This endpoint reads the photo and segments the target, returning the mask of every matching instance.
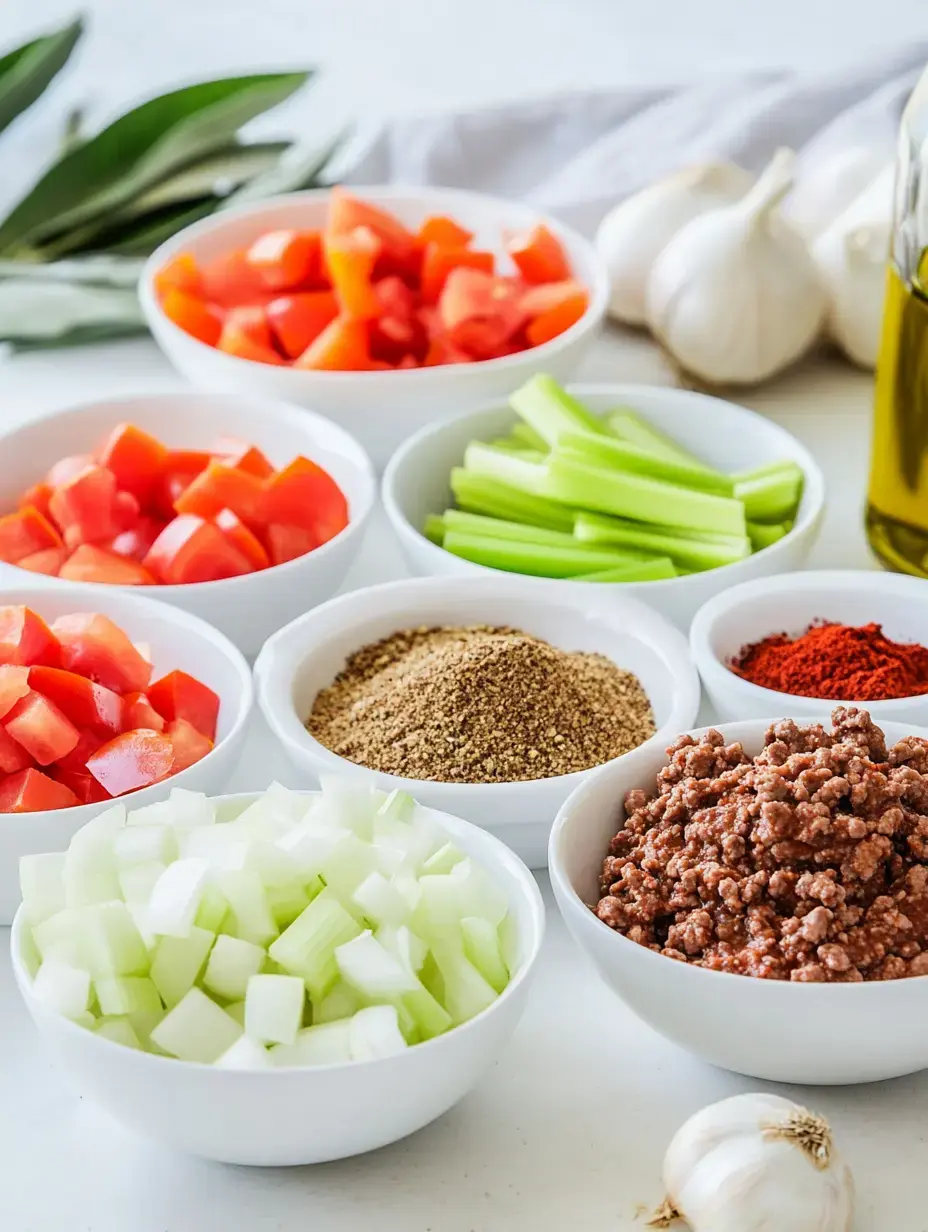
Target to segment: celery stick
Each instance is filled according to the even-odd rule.
[[[638,582],[671,579],[679,575],[670,558],[665,556],[624,567],[613,568],[575,576],[570,580],[595,583],[611,583]]]
[[[450,486],[459,506],[466,511],[570,533],[573,526],[573,513],[561,505],[543,498],[530,495],[508,484],[469,472],[461,468],[453,468],[450,478]]]
[[[681,487],[645,477],[590,466],[561,455],[554,455],[548,464],[547,495],[568,504],[580,505],[585,509],[614,514],[642,521],[743,536],[745,532],[744,506],[737,500]]]
[[[463,467],[471,473],[498,480],[530,494],[542,495],[546,476],[544,464],[526,460],[478,441],[472,441],[466,448]]]
[[[509,404],[531,428],[553,447],[562,432],[579,430],[594,433],[604,433],[605,429],[600,418],[594,415],[568,394],[549,375],[537,374],[531,378],[510,397]]]
[[[706,466],[667,459],[633,443],[583,432],[564,432],[559,439],[557,449],[592,465],[598,465],[641,474],[657,479],[727,496],[732,496],[733,484],[728,477]]]
[[[784,458],[733,473],[729,476],[733,483],[753,480],[784,472],[797,472],[801,475],[801,467],[792,459]]]
[[[441,518],[445,534],[452,531],[480,536],[547,545],[567,547],[576,547],[576,538],[568,533],[502,519],[475,514],[454,509],[448,509]]]
[[[446,525],[442,516],[431,514],[427,516],[423,531],[425,537],[438,546],[442,545],[443,540],[446,529]]]
[[[500,539],[449,531],[444,540],[445,550],[472,562],[504,571],[543,577],[563,578],[624,565],[641,563],[641,556],[581,546],[560,547]]]
[[[753,550],[758,551],[770,546],[781,539],[791,530],[793,523],[789,521],[778,523],[768,524],[749,521],[747,525],[748,533]]]
[[[505,452],[528,461],[539,462],[543,461],[548,451],[546,447],[540,450],[527,446],[523,443],[510,437],[500,437],[486,443],[489,447]]]
[[[743,502],[746,516],[750,521],[781,522],[793,515],[800,500],[803,477],[802,469],[794,465],[751,478],[746,478],[736,481],[734,489],[735,497]]]
[[[510,440],[521,442],[523,447],[540,451],[547,452],[549,448],[548,442],[527,423],[522,421],[517,421],[513,426],[510,433]]]
[[[691,533],[648,524],[631,522],[596,514],[581,512],[575,516],[574,533],[577,540],[587,543],[619,545],[667,555],[677,564],[699,571],[729,564],[747,557],[751,551],[751,544],[745,536],[708,536],[703,539]]]
[[[689,465],[703,465],[698,458],[633,411],[629,410],[620,410],[606,416],[605,423],[609,433],[629,443],[634,444],[666,460]]]

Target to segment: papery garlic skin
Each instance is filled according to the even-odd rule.
[[[665,1157],[663,1175],[669,1202],[662,1215],[665,1223],[676,1214],[686,1220],[693,1232],[851,1232],[854,1208],[854,1189],[850,1172],[834,1147],[827,1122],[788,1100],[772,1094],[759,1093],[736,1096],[704,1108],[683,1125],[673,1139]]]
[[[647,312],[652,331],[683,369],[712,385],[750,385],[771,377],[801,357],[818,340],[828,303],[817,270],[801,236],[776,214],[776,207],[792,183],[793,154],[781,149],[750,192],[736,204],[712,210],[689,223],[667,244],[655,263],[648,283]]]
[[[893,148],[879,144],[849,146],[815,162],[797,177],[797,183],[783,202],[782,214],[810,243],[815,241],[852,203],[884,169],[894,167]]]
[[[609,316],[630,326],[645,324],[647,281],[656,258],[672,237],[691,220],[709,210],[737,200],[751,187],[754,176],[733,164],[711,164],[683,170],[626,199],[607,214],[597,232],[595,244],[609,271],[611,286]]]

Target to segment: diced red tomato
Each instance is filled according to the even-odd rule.
[[[69,581],[132,586],[155,585],[155,579],[138,561],[89,543],[78,547],[60,568],[58,576]]]
[[[20,498],[17,505],[18,509],[23,510],[31,506],[37,509],[46,519],[50,518],[49,502],[53,489],[47,482],[40,482],[27,489]]]
[[[431,216],[424,221],[416,235],[417,241],[423,245],[430,243],[434,243],[442,247],[451,248],[467,247],[474,237],[473,233],[462,227],[451,218],[447,216]]]
[[[0,667],[0,718],[6,715],[17,701],[26,696],[30,692],[29,677],[30,668],[23,666],[6,664]]]
[[[175,670],[152,684],[148,691],[148,698],[152,705],[164,719],[170,723],[181,718],[194,726],[196,730],[211,740],[215,739],[220,700],[216,693],[203,683],[183,671]]]
[[[66,548],[50,548],[29,555],[16,562],[17,567],[49,576],[57,576],[60,569],[70,554]]]
[[[336,234],[348,234],[361,227],[367,228],[400,260],[405,260],[415,253],[416,237],[392,214],[358,198],[341,186],[336,186],[331,191],[326,231]]]
[[[325,290],[291,294],[272,300],[267,309],[267,317],[278,344],[289,358],[297,358],[338,315],[338,302],[333,292]]]
[[[217,345],[219,350],[239,358],[278,365],[285,362],[274,348],[273,340],[264,307],[259,305],[248,305],[228,310]]]
[[[453,343],[479,358],[492,358],[523,324],[525,317],[520,289],[509,280],[472,269],[457,268],[449,274],[439,302],[439,314],[442,326]]]
[[[125,695],[122,699],[122,717],[120,730],[125,731],[143,728],[158,731],[164,731],[165,723],[163,718],[154,708],[145,693],[135,692]]]
[[[79,740],[79,731],[61,710],[45,696],[31,690],[26,696],[19,700],[3,719],[3,725],[8,734],[41,766],[49,765],[73,750]]]
[[[271,474],[274,468],[260,449],[246,441],[233,437],[221,437],[213,445],[211,450],[212,454],[227,465],[262,479]]]
[[[272,289],[279,290],[304,286],[320,279],[322,261],[321,234],[317,231],[300,231],[291,229],[266,232],[253,242],[246,254],[246,260],[258,273],[264,284]]]
[[[248,561],[213,523],[191,514],[182,514],[167,525],[153,545],[142,564],[163,584],[175,585],[219,580],[253,572]]]
[[[406,354],[402,358],[396,366],[399,369],[414,369],[420,366],[419,362],[413,354]]]
[[[273,293],[269,291],[259,271],[249,263],[244,249],[233,249],[201,264],[205,300],[220,309],[230,308],[252,303],[265,304]]]
[[[75,613],[60,617],[53,622],[51,629],[59,641],[61,666],[69,671],[76,672],[119,693],[145,690],[151,677],[151,665],[140,653],[126,634],[107,617],[98,613]]]
[[[0,813],[28,813],[73,807],[81,803],[77,796],[65,785],[32,768],[10,775],[0,783]]]
[[[314,531],[301,527],[278,523],[272,523],[265,528],[265,538],[271,565],[278,565],[307,554],[320,545]]]
[[[75,541],[67,544],[74,547],[83,542],[104,542],[114,537],[124,527],[118,523],[116,515],[117,480],[112,472],[100,466],[92,465],[57,487],[50,500],[50,511],[69,542],[68,532],[72,530]]]
[[[164,527],[165,523],[157,519],[143,515],[130,530],[123,531],[110,542],[109,550],[119,556],[138,561],[143,559]]]
[[[121,423],[114,428],[99,454],[99,464],[114,473],[118,489],[132,494],[141,505],[145,505],[166,465],[169,452],[163,444],[148,433],[129,423]]]
[[[525,232],[512,237],[507,244],[507,249],[512,259],[525,281],[534,284],[562,281],[571,278],[570,266],[560,241],[544,224],[538,224]]]
[[[231,509],[237,516],[250,525],[261,526],[265,520],[265,494],[262,481],[252,474],[214,460],[190,485],[174,504],[178,514],[191,514],[204,518],[213,518],[224,508]]]
[[[27,506],[19,511],[0,517],[0,560],[7,563],[16,564],[25,557],[46,549],[62,547],[62,540],[57,530],[46,517],[33,506]]]
[[[558,282],[548,283],[525,287],[522,297],[522,306],[529,319],[543,314],[578,296],[588,299],[586,289],[573,278]]]
[[[194,764],[207,755],[213,749],[213,741],[201,733],[189,722],[182,718],[169,723],[165,730],[165,734],[171,742],[174,754],[173,774],[176,774]]]
[[[456,345],[446,335],[440,334],[433,337],[430,342],[428,351],[423,362],[424,367],[440,366],[448,364],[470,363],[475,362],[475,357]]]
[[[87,761],[87,770],[103,786],[110,796],[120,796],[161,781],[171,775],[174,764],[174,751],[170,740],[163,734],[149,730],[141,729],[121,734],[99,748]]]
[[[61,660],[61,647],[54,633],[37,613],[24,606],[2,606],[0,610],[0,664],[31,666],[38,664],[57,666]]]
[[[380,305],[373,283],[374,266],[381,251],[381,242],[370,228],[359,227],[349,233],[327,232],[325,239],[325,261],[335,296],[342,314],[353,319],[364,320],[377,317],[380,312]]]
[[[447,248],[432,244],[426,247],[422,269],[422,299],[425,304],[437,304],[448,277],[453,270],[462,268],[480,271],[486,274],[492,274],[495,267],[495,259],[491,252],[462,248]]]
[[[87,729],[82,729],[79,734],[78,742],[74,749],[59,760],[56,768],[71,771],[86,771],[86,763],[89,757],[112,736],[109,732],[103,734]]]
[[[79,804],[100,803],[112,798],[109,794],[86,769],[80,770],[68,770],[59,763],[48,768],[47,773],[58,784],[64,785],[76,796]]]
[[[252,566],[256,570],[266,569],[270,563],[268,555],[260,541],[231,509],[222,509],[214,519],[216,525],[233,545]]]
[[[312,532],[319,544],[325,543],[348,525],[348,506],[344,494],[329,473],[308,459],[299,457],[265,482],[267,521],[301,527]]]
[[[340,316],[329,324],[294,362],[293,367],[300,369],[339,371],[361,371],[376,370],[380,365],[371,358],[369,347],[369,326],[367,321]]]
[[[203,278],[193,254],[186,252],[182,252],[169,259],[167,263],[155,274],[154,285],[157,294],[162,297],[170,290],[178,290],[197,297],[203,297],[205,288]]]
[[[584,292],[565,300],[534,318],[527,326],[525,331],[528,342],[533,346],[538,346],[560,335],[579,321],[587,310],[588,298]]]
[[[33,759],[24,747],[20,744],[0,725],[0,775],[16,773],[34,765]]]
[[[172,288],[165,293],[161,301],[161,307],[168,319],[189,335],[211,346],[215,346],[219,338],[222,327],[222,317],[220,311],[210,303],[185,292]]]
[[[150,512],[168,522],[175,514],[174,502],[180,497],[196,476],[204,470],[213,459],[211,454],[203,451],[185,450],[174,450],[169,452],[164,472],[152,496]]]
[[[37,666],[28,669],[28,683],[32,690],[50,700],[78,728],[114,735],[124,730],[123,713],[123,700],[119,694],[72,671]]]
[[[95,459],[91,454],[67,455],[54,464],[47,473],[42,486],[52,490],[68,482],[89,467],[96,465]]]

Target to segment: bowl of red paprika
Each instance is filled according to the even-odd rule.
[[[690,631],[691,651],[719,722],[790,713],[797,716],[822,714],[823,705],[848,704],[866,708],[876,721],[895,720],[928,724],[928,585],[919,579],[878,571],[798,571],[746,582],[715,596],[696,613]]]

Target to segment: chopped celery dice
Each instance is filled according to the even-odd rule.
[[[34,995],[43,1005],[67,1018],[74,1019],[86,1012],[90,1003],[91,980],[88,971],[52,959],[42,963],[34,979],[32,990]]]
[[[161,936],[158,941],[152,958],[150,975],[153,982],[168,1009],[174,1008],[197,981],[215,939],[215,934],[193,925],[187,937]]]
[[[221,892],[210,880],[204,884],[195,919],[196,926],[214,933],[219,933],[228,913],[228,904]]]
[[[273,1063],[266,1048],[246,1035],[242,1035],[213,1063],[219,1068],[241,1070],[259,1070],[272,1068]]]
[[[377,870],[367,876],[354,892],[353,899],[368,920],[375,924],[388,924],[399,925],[405,922],[410,912],[409,905],[401,893]]]
[[[149,927],[153,933],[184,937],[189,935],[201,900],[204,885],[209,873],[209,866],[206,860],[192,857],[178,860],[167,867],[153,888],[148,906]]]
[[[66,907],[63,879],[66,853],[42,853],[20,857],[19,872],[25,918],[32,924],[38,923],[56,914]]]
[[[497,993],[501,993],[509,981],[509,973],[503,958],[499,938],[498,929],[487,920],[480,917],[466,917],[460,921],[465,955]]]
[[[399,1028],[397,1009],[392,1006],[372,1006],[357,1012],[352,1019],[349,1038],[351,1058],[356,1061],[379,1059],[406,1050],[407,1044]]]
[[[165,1052],[182,1060],[212,1064],[238,1040],[242,1033],[241,1026],[200,990],[194,986],[185,996],[161,1021],[151,1033],[152,1041]]]
[[[788,462],[775,468],[762,468],[757,472],[741,474],[736,480],[734,491],[737,498],[743,502],[746,516],[750,521],[780,522],[790,518],[795,514],[801,495],[804,476],[802,470],[796,462]]]
[[[322,999],[338,979],[338,967],[334,956],[336,948],[360,934],[360,926],[338,901],[326,891],[311,902],[296,920],[269,947],[269,956],[291,974],[302,977],[314,1002]]]
[[[777,542],[792,530],[792,521],[786,521],[779,523],[764,523],[748,521],[748,533],[752,547],[755,551],[759,551]]]
[[[303,980],[296,976],[256,974],[249,978],[245,1000],[245,1029],[248,1036],[256,1042],[293,1044],[301,1027],[306,992]]]
[[[95,979],[101,976],[141,975],[148,972],[150,964],[149,954],[142,937],[126,905],[118,900],[83,908],[79,914],[79,923],[81,951],[88,970]]]
[[[358,993],[343,981],[339,980],[319,1003],[313,1006],[312,1024],[317,1025],[349,1018],[361,1008],[361,1001]]]
[[[140,1038],[148,1038],[154,1027],[162,1020],[165,1011],[156,988],[149,977],[110,977],[94,981],[94,990],[102,1015],[126,1016]]]
[[[204,988],[226,999],[237,1000],[245,997],[249,979],[261,971],[265,962],[266,952],[262,947],[241,939],[220,935],[216,939],[208,960],[202,981]]]
[[[310,900],[310,896],[304,886],[299,883],[292,883],[288,885],[268,887],[266,893],[268,901],[275,923],[279,929],[284,929],[298,917],[308,904]]]
[[[218,876],[218,885],[234,916],[235,932],[238,938],[263,946],[278,935],[279,930],[272,913],[266,892],[259,876],[249,869],[222,870]]]
[[[465,955],[462,949],[452,942],[439,942],[434,945],[432,952],[442,977],[444,993],[444,1006],[450,1015],[454,1025],[459,1025],[485,1010],[496,1000],[497,994],[495,990]]]
[[[147,906],[155,885],[167,867],[160,860],[130,865],[121,869],[118,874],[118,880],[123,899],[129,905]]]
[[[112,847],[114,860],[118,869],[143,863],[156,862],[167,864],[176,859],[178,854],[176,834],[168,825],[158,824],[145,826],[137,825],[127,826],[114,835]]]
[[[425,861],[422,867],[423,874],[438,874],[449,873],[454,866],[464,858],[461,852],[450,841],[444,844]]]
[[[352,1059],[350,1043],[351,1039],[351,1019],[328,1022],[306,1028],[299,1032],[294,1044],[273,1046],[269,1052],[273,1065],[281,1067],[327,1065],[347,1062]]]
[[[99,1019],[93,1027],[95,1034],[127,1047],[141,1049],[142,1045],[129,1019],[121,1016],[112,1016]]]
[[[416,988],[418,982],[413,974],[368,931],[335,949],[335,959],[342,978],[366,1000],[371,1001],[393,997]]]

